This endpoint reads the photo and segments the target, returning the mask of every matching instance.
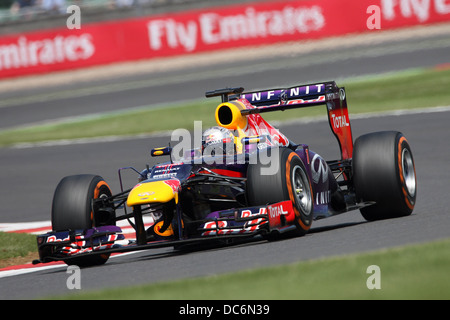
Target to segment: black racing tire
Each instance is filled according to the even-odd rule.
[[[52,228],[54,231],[87,229],[104,225],[101,216],[97,216],[92,204],[92,200],[101,197],[108,197],[112,195],[110,188],[103,178],[97,175],[85,174],[69,176],[62,179],[55,190],[52,206],[52,217],[51,215]],[[67,264],[82,267],[104,264],[109,258],[109,254],[102,254],[70,259],[66,261]]]
[[[308,232],[311,226],[313,218],[313,197],[311,184],[307,171],[303,162],[297,154],[291,150],[286,148],[279,148],[278,151],[278,169],[275,174],[269,174],[265,175],[261,174],[261,168],[268,165],[263,165],[259,163],[248,165],[247,174],[247,184],[246,189],[248,205],[253,206],[264,205],[288,200],[292,201],[296,217],[295,221],[296,229],[295,235],[302,236]]]
[[[352,165],[354,185],[357,199],[362,202],[373,201],[377,204],[361,208],[360,211],[362,215],[366,220],[370,221],[408,216],[412,213],[416,202],[417,188],[417,182],[413,157],[409,143],[401,132],[393,131],[385,131],[367,134],[357,138],[354,145]]]

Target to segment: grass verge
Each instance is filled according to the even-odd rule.
[[[37,252],[36,235],[27,234],[13,233],[0,232],[0,268],[2,268],[13,265],[29,262],[37,257]]]
[[[450,298],[450,279],[447,274],[450,263],[450,238],[425,244],[405,246],[368,253],[350,255],[321,259],[281,266],[256,269],[229,274],[210,276],[170,282],[90,292],[83,292],[58,298],[67,299],[105,299],[196,300],[274,300],[323,299],[437,299],[446,300]],[[367,284],[368,278],[376,274],[372,272],[367,272],[368,266],[376,265],[380,267],[379,279],[380,289],[368,289]],[[81,284],[83,276],[81,272]]]
[[[25,142],[39,142],[53,140],[87,138],[106,136],[135,135],[180,128],[193,129],[193,121],[203,121],[203,128],[214,125],[214,110],[220,101],[216,99],[203,99],[196,102],[163,106],[158,108],[151,106],[125,112],[115,112],[64,122],[0,131],[0,147]],[[450,69],[433,69],[417,69],[364,79],[348,80],[337,84],[346,87],[350,114],[385,111],[389,110],[421,108],[450,105]],[[324,108],[313,108],[301,109],[265,114],[264,118],[269,121],[277,120],[281,121],[295,118],[321,116],[326,114]]]

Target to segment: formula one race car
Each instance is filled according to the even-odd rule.
[[[105,181],[98,175],[79,175],[64,177],[56,188],[52,206],[52,231],[37,237],[40,259],[34,263],[61,260],[81,267],[105,263],[112,253],[172,246],[177,249],[206,242],[219,241],[228,242],[232,239],[258,236],[271,240],[285,234],[302,236],[307,233],[313,221],[357,209],[368,221],[409,215],[413,210],[416,198],[416,177],[412,152],[406,139],[399,131],[377,132],[361,136],[353,143],[351,127],[347,109],[346,91],[334,82],[324,82],[281,89],[247,92],[242,88],[228,88],[207,92],[206,97],[220,96],[222,100],[214,114],[218,126],[205,130],[198,145],[178,145],[152,149],[152,156],[169,156],[171,160],[140,171],[130,167],[119,169],[121,192],[114,195]],[[262,118],[261,113],[298,108],[313,107],[325,104],[330,127],[340,146],[341,159],[327,161],[304,144],[296,144]],[[120,172],[124,169],[133,169],[138,175],[138,183],[131,189],[124,191]],[[126,239],[116,222],[127,219],[135,231],[134,239]],[[143,223],[143,216],[151,217],[152,223],[148,226]]]

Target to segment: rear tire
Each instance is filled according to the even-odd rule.
[[[306,234],[311,226],[313,218],[313,202],[312,189],[306,169],[302,161],[298,155],[290,149],[280,148],[278,154],[279,167],[276,173],[269,175],[262,175],[261,170],[264,166],[259,163],[255,164],[249,164],[247,171],[247,199],[250,206],[264,205],[288,200],[292,201],[296,217],[295,223],[296,227],[296,235],[302,236]]]
[[[376,204],[360,209],[362,215],[366,220],[371,221],[406,216],[411,214],[415,206],[417,189],[417,185],[414,162],[410,146],[402,133],[394,131],[387,131],[372,133],[361,136],[355,141],[353,157],[353,177],[356,194],[358,201],[374,201]]]
[[[84,174],[82,175],[75,175],[66,177],[62,179],[55,190],[52,207],[52,228],[54,231],[65,230],[82,230],[100,226],[106,223],[104,216],[98,214],[92,204],[92,200],[103,197],[108,197],[112,195],[110,188],[103,178],[97,175]],[[103,264],[109,259],[109,254],[103,254],[70,259],[66,263],[70,265],[76,265],[83,267]]]

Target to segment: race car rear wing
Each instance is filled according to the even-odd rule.
[[[303,85],[287,88],[273,89],[260,91],[244,92],[244,87],[221,89],[207,92],[206,97],[222,96],[222,102],[245,99],[254,107],[241,110],[241,115],[246,116],[268,112],[285,110],[323,105],[327,106],[329,124],[332,131],[338,141],[340,147],[342,160],[352,158],[353,146],[352,132],[347,108],[347,104],[345,88],[339,86],[333,81]]]
[[[240,97],[249,101],[252,105],[258,108],[247,110],[244,114],[248,114],[268,112],[280,110],[285,110],[293,108],[309,107],[312,106],[325,104],[327,100],[332,100],[335,98],[334,94],[339,92],[335,82],[328,82],[324,83],[319,83],[304,85],[288,88],[267,90],[263,91],[247,92],[241,94]]]

